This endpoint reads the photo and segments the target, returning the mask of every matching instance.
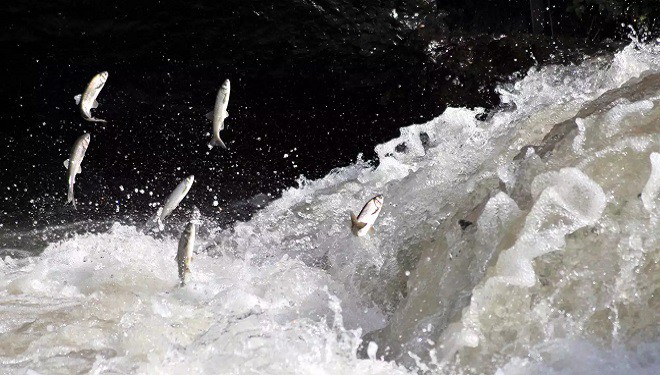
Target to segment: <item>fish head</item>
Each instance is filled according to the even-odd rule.
[[[109,74],[107,71],[104,71],[98,74],[98,75],[101,80],[102,83],[105,83],[107,81]]]
[[[85,133],[82,137],[82,143],[85,149],[87,148],[91,140],[91,136],[89,133]]]
[[[227,79],[223,82],[222,89],[227,90],[231,89],[230,88],[230,81],[231,80]]]
[[[193,184],[194,180],[194,175],[189,175],[191,176],[186,177],[184,181],[187,186],[191,186]]]
[[[384,197],[381,193],[373,198],[373,201],[376,206],[376,207],[380,209],[383,205],[384,201]]]

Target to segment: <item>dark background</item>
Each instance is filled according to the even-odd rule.
[[[460,1],[286,0],[270,2],[249,0],[144,2],[140,1],[15,1],[0,5],[2,58],[0,96],[3,103],[0,120],[3,143],[0,147],[0,223],[6,228],[43,226],[87,219],[114,218],[140,221],[157,210],[148,204],[162,201],[183,177],[193,173],[197,179],[184,205],[197,204],[204,214],[222,223],[247,219],[255,209],[294,183],[301,174],[310,179],[322,177],[333,168],[353,163],[359,153],[376,164],[373,146],[398,135],[399,127],[430,120],[449,106],[482,107],[497,111],[498,100],[493,87],[536,64],[577,62],[587,54],[608,53],[629,41],[623,22],[657,35],[658,1],[625,2],[593,0],[549,1]],[[221,133],[230,150],[207,149],[212,124],[203,116],[213,108],[216,92],[226,77],[233,82],[226,130]],[[66,188],[64,162],[75,139],[84,132],[91,132],[92,140],[76,183],[77,211],[64,207]],[[100,106],[93,114],[109,121],[106,126],[82,121],[73,99],[96,73],[107,70],[111,75],[99,98]],[[541,9],[534,25],[530,6]],[[433,55],[427,53],[430,42],[434,42]]]

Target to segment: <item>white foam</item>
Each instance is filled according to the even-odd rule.
[[[660,214],[660,153],[655,152],[650,154],[651,168],[651,172],[647,182],[642,191],[641,198],[645,208],[656,220]]]
[[[624,347],[618,347],[610,349],[599,347],[585,340],[568,340],[556,340],[536,346],[532,350],[532,355],[527,358],[514,357],[505,365],[496,371],[495,375],[523,375],[528,374],[551,375],[570,375],[574,374],[595,375],[610,375],[629,374],[648,375],[657,374],[660,370],[660,345],[654,344],[642,345],[635,350],[630,350]]]
[[[0,355],[0,363],[18,371],[32,370],[49,373],[64,355],[82,358],[65,364],[71,371],[104,371],[156,373],[219,373],[260,371],[271,373],[307,373],[311,371],[330,373],[402,373],[396,366],[380,361],[357,360],[354,349],[359,343],[360,330],[345,330],[341,318],[341,302],[327,290],[337,286],[322,270],[308,267],[293,259],[282,259],[265,267],[253,266],[242,260],[225,257],[211,258],[203,254],[195,254],[189,285],[179,289],[175,264],[176,239],[158,240],[140,233],[131,227],[115,225],[109,233],[84,235],[48,247],[40,257],[2,275],[1,305],[15,307],[10,310],[0,310],[5,334],[2,343],[18,350],[15,355]],[[15,329],[21,325],[30,327],[22,332]],[[18,315],[20,305],[28,308]]]
[[[533,269],[531,261],[538,256],[557,250],[564,246],[564,237],[582,227],[595,223],[600,217],[605,207],[606,201],[605,195],[601,188],[587,176],[577,169],[567,168],[559,171],[546,173],[538,176],[532,183],[532,193],[536,201],[526,218],[525,225],[514,246],[501,254],[496,267],[498,276],[490,280],[504,282],[514,285],[530,287],[536,283],[536,275]]]

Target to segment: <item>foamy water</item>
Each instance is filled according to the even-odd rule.
[[[207,234],[199,238],[189,284],[179,289],[175,259],[177,237],[154,238],[130,226],[115,224],[108,232],[83,234],[51,244],[38,256],[16,259],[7,256],[0,264],[0,369],[9,374],[97,373],[308,374],[486,373],[491,374],[660,373],[660,288],[660,50],[657,45],[630,45],[611,59],[590,59],[579,66],[549,67],[530,71],[526,78],[500,89],[503,100],[517,105],[515,110],[497,113],[485,122],[474,120],[480,109],[450,108],[433,122],[401,128],[401,136],[376,147],[381,162],[376,169],[361,160],[315,181],[302,180],[248,221],[223,230],[206,221]],[[374,235],[358,238],[351,235],[349,210],[357,211],[377,192],[386,198]]]

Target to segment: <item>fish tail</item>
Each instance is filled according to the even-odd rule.
[[[67,198],[67,204],[71,203],[75,209],[76,206],[76,203],[74,195],[74,185],[72,184],[70,184],[68,189]]]
[[[187,279],[189,272],[190,274],[190,270],[186,265],[185,267],[185,271],[184,269],[182,273],[181,271],[179,275],[180,281],[180,285],[181,287],[185,286]]]
[[[216,146],[219,146],[223,148],[223,149],[227,149],[227,147],[223,141],[218,137],[213,137],[211,141],[208,144],[209,147],[212,148]]]

